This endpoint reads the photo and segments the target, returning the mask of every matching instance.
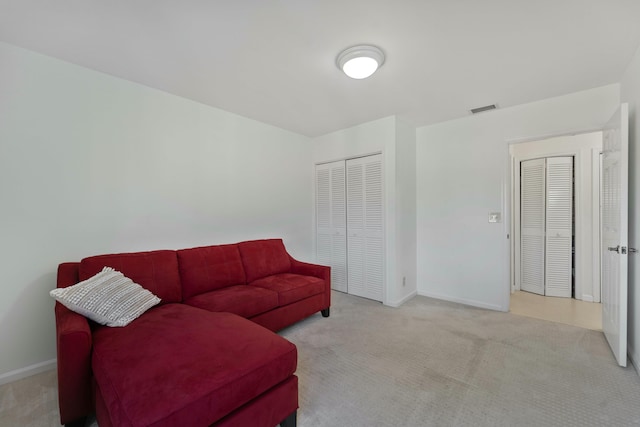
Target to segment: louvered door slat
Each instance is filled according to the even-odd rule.
[[[330,179],[330,170],[325,168],[320,168],[316,170],[316,223],[318,228],[323,229],[329,229],[331,221],[331,202]]]
[[[332,288],[339,291],[344,292],[348,292],[347,267],[346,232],[346,190],[345,161],[334,162],[331,168],[331,219],[332,241],[332,258],[331,262],[332,270]]]
[[[382,301],[383,291],[383,280],[384,276],[383,261],[383,241],[382,237],[370,236],[366,239],[365,250],[365,268],[366,296],[371,299],[379,301]]]
[[[382,165],[379,159],[373,160],[365,165],[365,207],[366,211],[365,228],[368,232],[381,233],[383,228],[382,180]]]
[[[340,161],[316,166],[316,247],[317,261],[321,264],[331,266],[332,289],[347,292],[347,270],[346,231],[345,172],[345,161]]]
[[[383,301],[384,263],[384,246],[383,231],[384,227],[383,208],[383,188],[382,155],[371,156],[366,158],[365,169],[365,228],[366,244],[365,249],[366,263],[365,278],[367,285],[367,294],[369,298],[379,301]]]
[[[375,155],[347,161],[347,215],[348,283],[349,293],[379,301],[383,300],[384,278],[384,227],[382,155]]]
[[[521,274],[520,281],[522,290],[538,294],[544,295],[545,259],[545,178],[545,159],[536,159],[521,162]]]
[[[319,264],[324,265],[331,265],[332,243],[332,238],[330,234],[325,234],[317,233],[316,242],[316,259]]]
[[[355,160],[348,160],[347,165],[347,227],[350,232],[358,231],[359,232],[364,229],[364,184],[363,165],[359,162],[354,164]]]
[[[570,298],[572,294],[572,247],[573,201],[573,157],[556,157],[547,159],[546,184],[546,240],[545,261],[546,265],[545,274],[545,295]]]
[[[346,227],[346,204],[345,169],[345,165],[343,161],[341,161],[331,169],[331,202],[332,206],[331,213],[331,217],[332,227],[341,229]]]
[[[354,234],[349,234],[347,240],[347,253],[348,265],[347,270],[348,274],[348,293],[353,295],[367,297],[365,275],[365,241],[364,237]]]
[[[347,261],[347,246],[346,235],[343,233],[334,233],[332,237],[332,252],[331,265],[332,269],[331,273],[332,279],[332,288],[339,291],[344,292],[348,292]]]

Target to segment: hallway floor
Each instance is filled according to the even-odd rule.
[[[527,292],[517,291],[511,294],[510,311],[513,314],[545,320],[567,324],[593,330],[602,330],[602,312],[600,303],[591,303],[569,298],[547,297]]]

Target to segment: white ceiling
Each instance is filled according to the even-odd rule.
[[[395,114],[419,126],[465,116],[470,108],[496,103],[506,107],[618,82],[640,42],[640,0],[629,0],[201,0],[0,0],[0,40],[309,136],[314,136]],[[334,59],[343,48],[362,43],[378,45],[387,55],[386,63],[372,78],[360,81],[349,79],[337,69]]]

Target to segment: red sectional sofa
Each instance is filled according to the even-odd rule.
[[[86,258],[79,262],[59,264],[57,286],[66,287],[89,278],[106,266],[112,267],[161,298],[162,302],[125,327],[115,328],[98,325],[57,302],[55,308],[57,336],[58,386],[61,424],[81,424],[87,415],[95,412],[100,427],[117,426],[221,426],[295,426],[298,403],[296,370],[297,351],[294,345],[273,332],[320,311],[325,318],[330,314],[330,267],[298,262],[289,255],[281,239],[270,239],[188,249],[102,255]]]

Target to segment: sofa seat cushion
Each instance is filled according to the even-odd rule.
[[[323,293],[325,289],[324,280],[314,277],[287,273],[270,276],[251,282],[249,286],[267,289],[277,292],[278,298],[278,304],[281,306],[287,305],[315,295]]]
[[[128,427],[139,426],[208,426],[290,377],[296,370],[297,352],[295,346],[283,338],[250,321],[229,313],[215,313],[182,304],[168,304],[150,310],[124,328],[99,328],[94,333],[92,366],[96,381],[113,425]]]
[[[247,318],[249,318],[268,311],[278,307],[278,296],[277,292],[269,289],[244,285],[238,285],[212,291],[192,297],[185,301],[186,304],[214,312],[229,312]]]

